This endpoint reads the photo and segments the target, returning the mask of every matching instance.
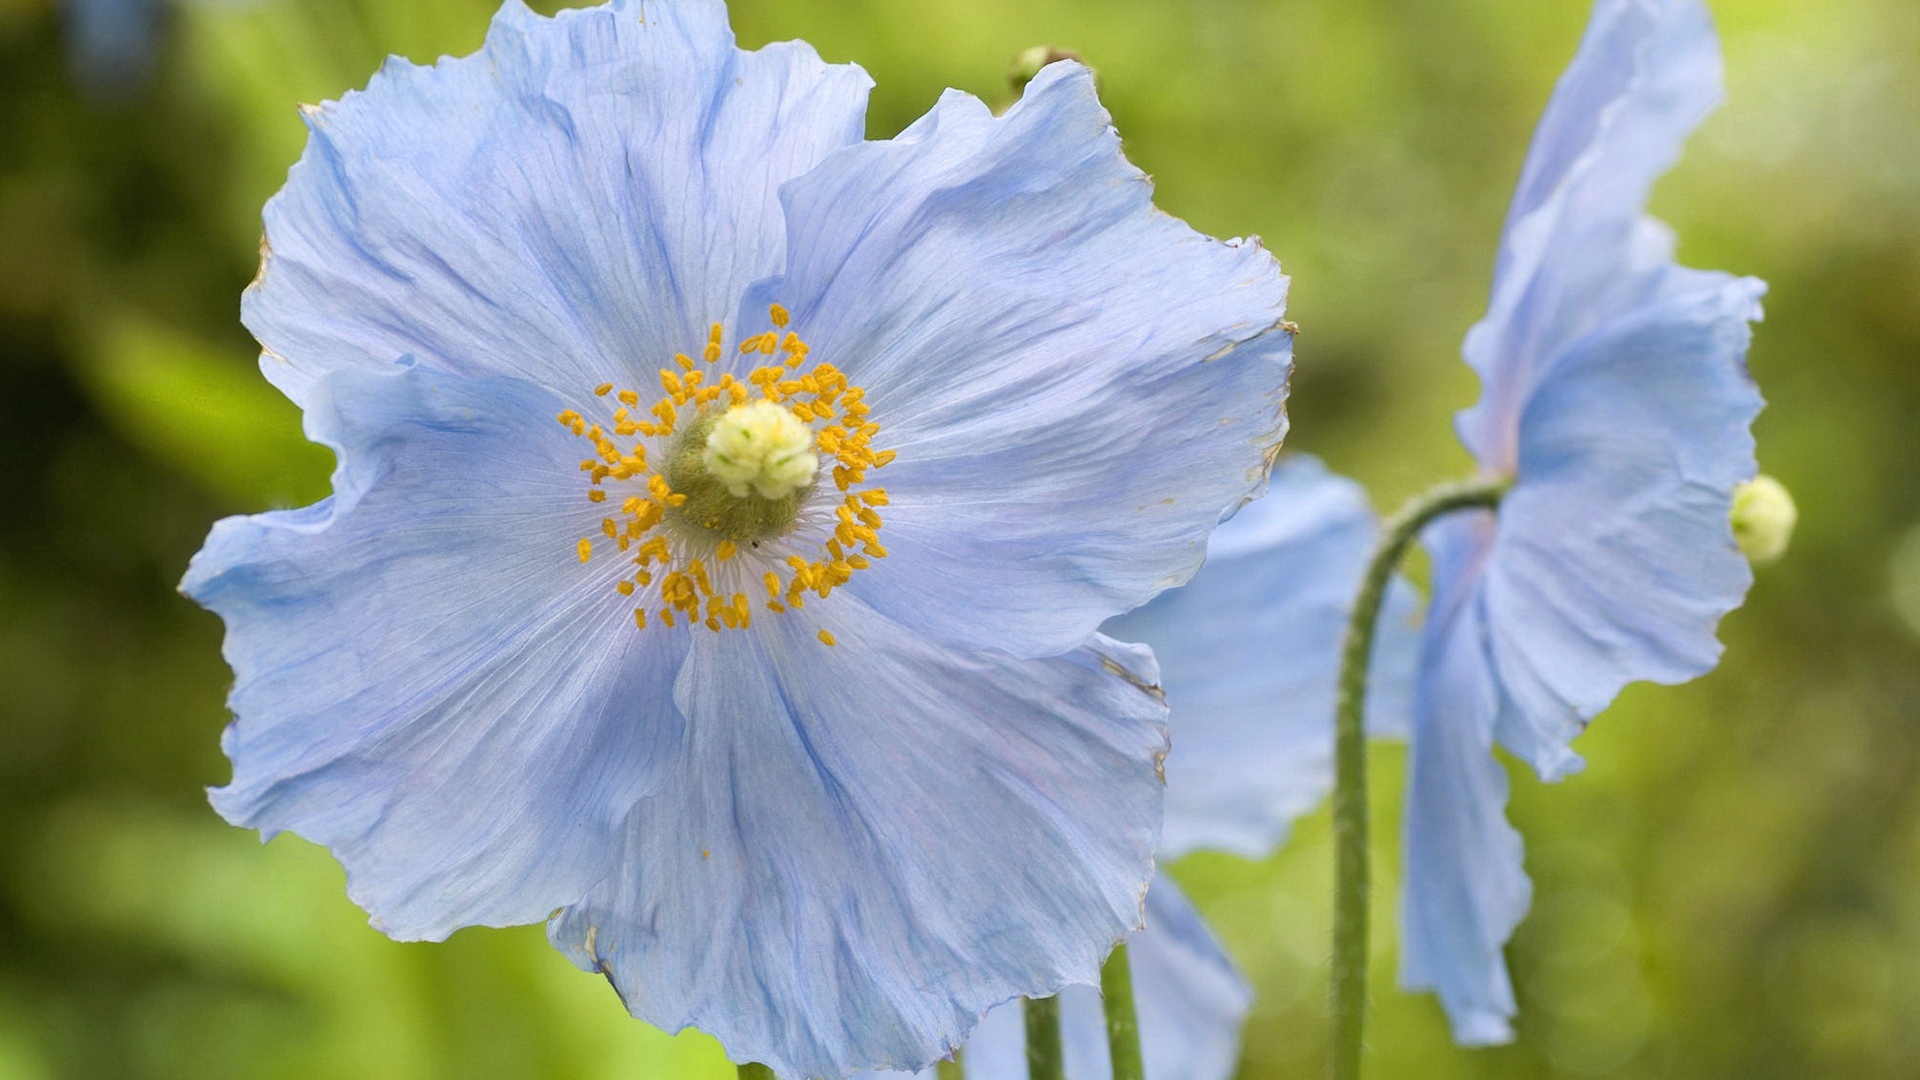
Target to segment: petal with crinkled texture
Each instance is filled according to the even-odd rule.
[[[708,324],[731,319],[748,285],[782,266],[783,230],[777,189],[834,150],[861,140],[869,79],[858,67],[827,65],[803,42],[739,51],[720,0],[628,0],[545,19],[510,0],[496,18],[481,52],[427,67],[391,60],[363,91],[306,111],[310,145],[267,210],[261,277],[245,296],[242,317],[264,347],[262,370],[297,402],[306,403],[313,378],[337,367],[385,366],[412,355],[424,366],[525,376],[567,393],[625,374],[648,380],[662,361],[705,343]]]
[[[1227,1080],[1236,1070],[1242,1026],[1252,1001],[1251,988],[1186,897],[1165,875],[1157,878],[1147,898],[1145,927],[1127,942],[1146,1080]],[[1076,984],[1059,994],[1066,1080],[1111,1080],[1112,1068],[1101,993],[1093,986]],[[962,1052],[965,1080],[1027,1080],[1023,1007],[1018,1001],[995,1008],[977,1026]],[[904,1073],[869,1074],[871,1080],[902,1080]],[[934,1080],[932,1070],[921,1073],[921,1080]]]
[[[1532,396],[1522,419],[1520,481],[1504,501],[1484,582],[1490,648],[1509,707],[1496,733],[1501,743],[1552,779],[1578,763],[1565,744],[1630,681],[1681,682],[1710,670],[1721,652],[1714,631],[1720,618],[1739,604],[1751,581],[1750,567],[1735,545],[1730,519],[1733,490],[1756,473],[1750,426],[1762,403],[1740,361],[1758,310],[1759,283],[1690,273],[1698,289],[1665,298],[1582,340],[1558,361],[1555,375]]]
[[[236,773],[212,800],[228,820],[272,834],[288,830],[330,848],[348,870],[350,896],[396,939],[441,938],[460,926],[538,922],[606,873],[606,855],[628,811],[679,758],[685,727],[669,691],[688,644],[685,633],[633,634],[630,608],[612,590],[615,566],[580,567],[569,554],[577,537],[598,529],[598,514],[582,499],[573,438],[551,421],[558,402],[532,383],[401,369],[341,370],[309,387],[307,432],[339,454],[333,498],[307,509],[222,520],[192,563],[181,589],[225,619],[235,719],[222,742]]]
[[[670,1030],[693,1025],[718,1037],[735,1061],[761,1061],[783,1075],[838,1076],[861,1066],[919,1069],[957,1045],[977,1018],[999,1001],[1097,979],[1100,959],[1138,920],[1159,825],[1164,712],[1149,651],[1100,638],[1062,657],[1038,660],[953,651],[836,594],[835,602],[756,622],[754,633],[699,636],[674,692],[690,728],[683,766],[632,814],[606,877],[551,923],[551,939],[583,967],[605,972],[635,1015]],[[815,640],[815,625],[836,636],[834,648]]]
[[[1168,802],[1161,854],[1166,858],[1210,847],[1258,859],[1275,848],[1294,818],[1316,806],[1331,788],[1334,714],[1340,649],[1344,631],[1378,528],[1363,489],[1308,456],[1292,455],[1276,467],[1267,493],[1218,528],[1209,541],[1207,563],[1192,581],[1103,626],[1103,633],[1153,647],[1170,705],[1173,742],[1168,761]],[[1417,599],[1405,582],[1396,581],[1378,621],[1369,678],[1368,725],[1375,735],[1405,733],[1419,642]]]
[[[874,445],[899,452],[882,479],[890,495],[885,544],[895,555],[848,586],[875,608],[954,644],[1049,656],[1084,640],[1104,619],[1188,578],[1201,563],[1206,532],[1227,511],[1259,491],[1280,436],[1292,334],[1281,324],[1287,283],[1276,261],[1256,244],[1213,241],[1152,207],[1148,178],[1127,162],[1087,69],[1066,61],[1046,68],[1005,116],[995,118],[980,100],[952,91],[899,138],[846,149],[785,188],[789,263],[783,276],[757,288],[747,301],[748,316],[775,301],[788,306],[810,345],[865,389],[881,431]]]

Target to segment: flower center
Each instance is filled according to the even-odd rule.
[[[580,462],[589,480],[588,500],[603,505],[618,497],[618,516],[602,519],[601,536],[579,539],[576,556],[584,565],[604,543],[629,556],[636,569],[613,586],[623,595],[636,598],[635,623],[644,630],[651,611],[669,627],[680,617],[716,631],[749,627],[754,606],[749,593],[765,590],[764,609],[778,613],[803,607],[807,592],[823,598],[886,552],[878,540],[885,489],[863,486],[867,473],[893,461],[894,451],[874,451],[869,444],[881,426],[869,419],[863,391],[829,363],[819,362],[802,373],[809,347],[788,327],[789,314],[777,304],[769,310],[775,330],[745,340],[738,351],[779,358],[751,371],[744,382],[727,372],[708,385],[705,370],[683,353],[659,373],[664,395],[642,414],[639,393],[602,383],[593,394],[620,402],[607,424],[594,424],[574,409],[559,413],[558,422],[593,444],[596,455]],[[714,323],[702,359],[712,365],[722,357],[722,326]],[[821,493],[817,473],[826,462],[838,497]]]

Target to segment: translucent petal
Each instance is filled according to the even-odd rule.
[[[1721,62],[1710,18],[1700,0],[1600,0],[1579,51],[1560,83],[1535,135],[1504,234],[1488,314],[1467,336],[1465,355],[1483,379],[1482,402],[1459,416],[1460,436],[1488,469],[1503,472],[1515,467],[1519,419],[1527,397],[1548,374],[1564,347],[1645,302],[1661,287],[1672,259],[1672,237],[1643,211],[1652,183],[1676,161],[1687,136],[1721,100]]]
[[[1409,990],[1436,990],[1447,1011],[1457,1043],[1481,1045],[1511,1040],[1515,1001],[1501,950],[1530,904],[1531,888],[1523,869],[1521,836],[1506,822],[1507,777],[1493,754],[1494,729],[1502,701],[1483,642],[1486,622],[1473,581],[1489,545],[1493,519],[1482,511],[1438,522],[1426,535],[1434,560],[1434,580],[1448,591],[1436,594],[1423,647],[1416,700],[1404,830],[1405,876],[1402,906],[1401,983]]]
[[[789,264],[783,277],[757,288],[747,306],[777,300],[789,307],[808,342],[868,390],[880,447],[899,451],[882,478],[890,496],[885,543],[895,556],[851,585],[873,607],[954,644],[1046,656],[1079,643],[1106,618],[1190,577],[1201,561],[1207,531],[1224,513],[1258,491],[1280,436],[1292,337],[1281,326],[1287,280],[1257,243],[1212,241],[1152,207],[1149,180],[1125,160],[1087,69],[1063,62],[1047,68],[1002,118],[968,95],[952,92],[900,138],[846,149],[782,191],[789,218]]]
[[[677,351],[694,351],[706,341],[708,323],[729,321],[749,283],[781,266],[784,237],[776,189],[833,150],[861,139],[868,78],[856,67],[826,65],[802,42],[738,51],[719,0],[624,1],[546,19],[509,0],[479,53],[422,68],[394,58],[363,91],[306,111],[310,146],[267,209],[262,274],[243,300],[243,318],[264,347],[263,371],[302,404],[316,375],[343,366],[383,366],[409,354],[428,367],[522,375],[566,392],[608,381],[646,380]]]
[[[605,971],[635,1015],[670,1030],[691,1024],[717,1036],[737,1061],[762,1061],[783,1075],[838,1076],[856,1067],[921,1068],[949,1051],[989,1006],[1095,978],[1103,954],[1138,920],[1157,838],[1165,731],[1150,653],[1101,638],[1063,657],[1034,661],[951,651],[836,594],[831,601],[755,622],[755,633],[699,636],[675,695],[690,722],[689,752],[682,769],[634,812],[609,875],[549,927],[553,941],[583,967]],[[814,637],[817,625],[836,635],[831,649]]]
[[[1104,633],[1150,645],[1160,663],[1174,731],[1162,856],[1171,858],[1198,848],[1217,848],[1258,859],[1275,848],[1294,818],[1316,806],[1331,788],[1334,707],[1341,640],[1378,527],[1363,490],[1310,457],[1293,454],[1275,468],[1268,492],[1213,532],[1205,565],[1188,585],[1162,594],[1140,609],[1107,622]],[[1369,726],[1377,735],[1405,733],[1418,645],[1418,600],[1405,583],[1397,581],[1378,625],[1369,688]]]
[[[630,608],[612,589],[615,565],[580,567],[573,552],[576,539],[598,529],[598,516],[584,498],[573,437],[551,420],[559,403],[532,383],[453,376],[404,366],[383,371],[341,370],[309,387],[308,433],[340,456],[333,498],[306,509],[222,520],[191,564],[182,589],[227,621],[226,655],[236,678],[224,748],[234,764],[234,780],[211,796],[228,820],[272,834],[287,830],[329,847],[349,871],[349,895],[395,938],[440,938],[463,925],[537,922],[604,874],[621,820],[679,758],[685,727],[668,690],[686,649],[685,635],[632,632]]]

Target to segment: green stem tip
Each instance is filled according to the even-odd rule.
[[[1030,1080],[1065,1080],[1058,1000],[1057,996],[1025,1000],[1024,1007],[1027,1063]]]
[[[1369,869],[1369,824],[1364,716],[1367,678],[1379,613],[1395,571],[1421,530],[1435,519],[1462,509],[1496,509],[1511,481],[1485,478],[1442,485],[1417,496],[1385,524],[1363,578],[1342,642],[1336,710],[1335,785],[1333,805],[1336,858],[1330,1063],[1332,1080],[1358,1080],[1366,1010],[1370,888]]]
[[[1112,1068],[1112,1080],[1141,1080],[1145,1077],[1127,946],[1123,941],[1114,951],[1102,969],[1101,985]]]

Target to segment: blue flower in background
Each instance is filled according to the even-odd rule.
[[[1651,185],[1677,158],[1684,139],[1720,99],[1722,70],[1710,17],[1698,0],[1603,0],[1538,129],[1506,224],[1487,315],[1468,335],[1464,353],[1483,381],[1483,398],[1458,418],[1459,434],[1486,473],[1512,481],[1497,514],[1481,511],[1444,518],[1423,537],[1433,558],[1433,593],[1417,688],[1406,832],[1403,983],[1439,992],[1460,1043],[1508,1041],[1516,1005],[1500,950],[1530,904],[1519,835],[1505,822],[1506,776],[1492,752],[1497,742],[1551,781],[1579,768],[1568,742],[1631,681],[1681,682],[1709,670],[1717,660],[1716,622],[1742,600],[1751,577],[1728,523],[1734,488],[1756,474],[1750,425],[1762,404],[1742,362],[1764,288],[1759,281],[1676,266],[1671,233],[1642,211]]]
[[[1220,514],[1258,489],[1278,438],[1291,341],[1280,321],[1286,280],[1258,245],[1210,241],[1151,207],[1149,182],[1125,161],[1085,68],[1052,65],[1003,118],[956,92],[895,140],[862,143],[867,76],[794,43],[738,51],[718,1],[621,2],[544,19],[510,2],[477,55],[424,68],[392,60],[364,91],[307,112],[310,146],[268,209],[264,264],[242,307],[267,376],[305,410],[308,435],[337,451],[333,497],[307,509],[220,521],[182,586],[227,622],[235,719],[223,742],[235,775],[212,799],[229,821],[324,843],[348,869],[350,896],[396,939],[438,939],[463,926],[548,921],[554,945],[612,982],[634,1014],[669,1030],[694,1025],[784,1075],[837,1076],[862,1067],[918,1068],[947,1052],[990,1005],[1096,978],[1101,956],[1138,920],[1159,827],[1164,730],[1151,653],[1095,634],[1101,623],[1193,573]]]
[[[66,28],[70,71],[83,87],[105,95],[123,94],[144,84],[150,75],[163,12],[163,0],[69,0],[63,11]]]
[[[67,0],[62,11],[71,75],[85,91],[104,98],[124,97],[144,87],[151,77],[167,17],[168,0]],[[191,0],[202,5],[243,5],[254,0]]]
[[[1377,528],[1364,491],[1309,457],[1294,454],[1275,467],[1269,492],[1220,526],[1209,540],[1207,562],[1190,583],[1106,624],[1105,634],[1150,645],[1160,661],[1172,732],[1162,859],[1208,848],[1261,858],[1279,844],[1293,819],[1317,806],[1331,788],[1334,703],[1341,638]],[[1251,1002],[1252,990],[1172,880],[1162,874],[1148,894],[1146,927],[1128,941],[1145,1063],[1149,1080],[1227,1080],[1237,1067],[1241,1027]],[[1396,583],[1383,614],[1369,686],[1369,727],[1378,735],[1404,735],[1419,642],[1416,597],[1405,583]],[[1092,986],[1070,986],[1060,995],[1068,1080],[1105,1080],[1111,1073],[1100,993]],[[967,1080],[1025,1080],[1024,1029],[1018,1003],[990,1012],[966,1045],[963,1058]]]

